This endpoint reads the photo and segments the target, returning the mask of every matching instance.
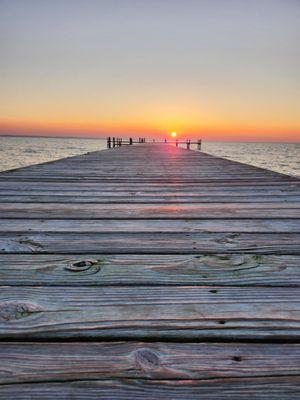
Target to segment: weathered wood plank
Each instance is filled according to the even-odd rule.
[[[43,182],[24,182],[0,181],[0,193],[5,194],[18,194],[22,193],[31,194],[43,194],[47,193],[52,194],[91,194],[98,195],[102,193],[109,195],[124,194],[145,194],[149,195],[166,194],[172,195],[179,194],[186,195],[190,194],[207,195],[239,195],[243,194],[254,195],[256,194],[261,195],[266,194],[270,195],[295,194],[299,195],[300,191],[300,184],[280,185],[271,185],[266,187],[258,185],[225,185],[211,185],[189,184],[179,184],[168,182],[162,185],[153,183],[143,184],[126,184],[109,182],[105,183],[100,182],[94,183],[88,183],[81,181],[75,183]]]
[[[0,254],[0,339],[5,340],[23,340],[23,342],[0,342],[0,398],[11,399],[151,399],[159,397],[163,399],[299,399],[299,345],[291,343],[271,344],[270,341],[298,341],[300,336],[300,297],[298,287],[300,283],[300,179],[203,154],[165,146],[145,145],[92,153],[0,174],[0,251],[8,254]],[[81,342],[88,339],[101,340],[128,340],[121,343]],[[227,343],[177,343],[192,341],[218,341]],[[46,343],[44,340],[73,340],[68,342]],[[150,342],[163,339],[177,341],[173,343]],[[147,343],[129,341],[146,339]],[[264,339],[265,343],[248,343]]]
[[[119,177],[105,177],[89,176],[88,174],[75,177],[72,175],[68,176],[70,177],[57,175],[47,176],[39,176],[38,173],[36,177],[27,175],[18,177],[14,176],[1,177],[2,181],[23,182],[29,181],[33,183],[36,182],[51,182],[72,183],[81,182],[83,180],[87,183],[91,183],[100,181],[104,183],[107,182],[111,182],[127,184],[134,183],[139,184],[155,183],[163,185],[171,180],[175,183],[190,184],[188,183],[197,184],[205,184],[205,186],[221,186],[258,185],[268,186],[269,185],[279,184],[283,186],[286,185],[296,184],[300,181],[296,178],[292,179],[291,177],[287,179],[268,179],[270,180],[254,178],[252,179],[247,178],[241,179],[223,179],[225,178],[215,179],[211,178],[205,179],[188,178],[172,176],[159,179],[154,177],[142,178],[137,177],[135,178],[127,179]]]
[[[172,233],[168,232],[160,233],[128,232],[126,233],[84,233],[80,234],[62,233],[42,233],[38,234],[16,233],[0,233],[0,253],[57,253],[61,254],[78,253],[131,254],[139,253],[144,254],[165,254],[232,253],[255,254],[300,254],[300,233],[218,233],[212,232]]]
[[[43,219],[1,219],[0,232],[19,232],[40,233],[44,232],[63,233],[96,233],[121,232],[125,233],[130,232],[157,232],[180,233],[184,232],[189,233],[203,232],[262,233],[300,233],[300,219],[232,219],[228,224],[228,220],[216,219],[171,219],[166,220],[162,219],[150,219],[146,220],[142,219],[124,219],[120,220],[116,219]]]
[[[194,179],[199,182],[206,181],[210,178],[213,180],[235,180],[239,181],[248,180],[255,180],[281,182],[290,182],[297,181],[297,177],[282,175],[275,173],[269,173],[265,171],[261,172],[250,172],[239,169],[231,170],[225,166],[214,169],[210,166],[209,169],[202,169],[199,174],[195,169],[195,167],[201,168],[201,165],[194,164],[187,168],[183,165],[178,167],[183,170],[177,172],[171,171],[172,165],[168,165],[168,169],[164,169],[163,176],[159,173],[163,170],[159,167],[154,169],[150,167],[140,172],[136,172],[141,165],[140,163],[127,169],[123,162],[120,162],[125,169],[115,168],[115,170],[109,170],[103,166],[99,165],[98,167],[91,165],[78,168],[73,165],[63,165],[62,168],[52,169],[49,168],[45,169],[40,168],[36,171],[28,170],[20,170],[17,172],[5,172],[0,175],[1,179],[5,178],[12,179],[18,179],[24,176],[35,178],[40,174],[44,178],[51,178],[62,174],[62,178],[68,178],[89,177],[107,180],[108,176],[117,179],[123,178],[126,180],[135,180],[154,179],[159,181],[170,178],[182,180],[186,179],[190,181]]]
[[[287,376],[300,375],[300,344],[282,344],[214,343],[155,343],[132,342],[95,343],[91,342],[39,343],[26,342],[22,343],[2,342],[0,346],[0,385],[17,383],[85,380],[94,380],[116,378],[162,379],[166,380],[179,379],[236,378]]]
[[[300,256],[284,255],[219,254],[205,255],[201,254],[195,255],[111,255],[90,254],[80,255],[73,254],[69,255],[9,254],[0,254],[0,285],[29,286],[49,285],[58,286],[95,286],[118,285],[209,285],[232,286],[300,286]]]
[[[79,340],[84,338],[121,339],[127,338],[136,339],[150,338],[158,340],[167,339],[185,340],[220,339],[240,340],[241,339],[296,340],[300,339],[300,294],[298,288],[240,287],[200,287],[178,286],[176,287],[20,287],[0,287],[0,338],[11,340],[16,338],[38,339],[75,338]]]
[[[152,400],[158,398],[162,400],[181,400],[185,399],[192,400],[220,400],[220,398],[234,400],[249,400],[249,398],[256,400],[299,400],[300,390],[300,381],[299,377],[278,377],[274,378],[251,378],[200,380],[171,380],[167,381],[161,380],[149,380],[133,379],[89,381],[78,381],[63,383],[41,383],[10,385],[4,385],[0,387],[0,396],[6,400],[29,400],[48,400],[59,399],[86,400],[130,400],[134,399],[139,400]]]
[[[73,204],[51,203],[0,203],[0,218],[62,218],[66,219],[83,218],[118,218],[122,219],[134,218],[138,219],[145,218],[181,218],[192,218],[196,219],[205,218],[285,218],[299,218],[300,212],[300,203],[214,203],[192,204],[166,204],[162,205],[144,204]]]
[[[270,203],[299,202],[300,205],[300,196],[288,195],[279,195],[275,196],[271,195],[256,196],[235,196],[231,195],[227,196],[176,196],[178,195],[170,196],[157,195],[155,196],[141,196],[137,195],[119,196],[114,195],[110,196],[98,195],[93,196],[73,195],[21,195],[0,195],[0,202],[23,203],[30,203],[34,202],[39,203],[65,203],[69,204],[74,203],[92,203],[103,204],[118,203],[135,203],[139,204],[148,203],[164,204],[173,203],[225,203],[231,202],[242,203]]]
[[[138,160],[135,162],[131,159],[126,161],[123,159],[118,161],[112,157],[109,159],[100,161],[86,160],[86,162],[82,159],[76,162],[72,161],[62,160],[60,164],[56,163],[48,164],[38,164],[25,168],[21,168],[17,170],[3,171],[0,176],[3,177],[9,176],[18,177],[25,174],[34,176],[38,174],[47,175],[62,173],[67,176],[72,175],[73,171],[75,176],[86,172],[93,173],[97,176],[116,175],[127,177],[133,175],[140,177],[157,175],[160,177],[159,172],[164,171],[164,176],[185,176],[187,172],[193,176],[203,178],[212,176],[216,177],[223,176],[230,178],[248,177],[255,177],[281,179],[285,179],[294,178],[288,175],[281,174],[263,169],[259,170],[248,166],[241,167],[240,165],[233,163],[224,165],[219,158],[215,165],[210,161],[205,164],[197,162],[194,158],[189,164],[187,159],[175,162],[168,162],[168,168],[162,167],[158,159],[154,159],[147,163],[147,169],[143,170],[138,170],[143,160]],[[122,170],[117,166],[122,162]],[[195,166],[199,168],[199,172],[194,169]]]
[[[5,178],[10,179],[20,179],[23,177],[35,179],[39,176],[42,178],[51,179],[57,177],[60,179],[77,179],[81,177],[90,179],[96,178],[100,180],[117,179],[122,179],[125,181],[140,181],[152,179],[159,181],[170,179],[175,179],[185,181],[207,182],[211,179],[213,181],[243,181],[254,180],[270,182],[271,180],[275,182],[290,182],[297,181],[297,178],[289,176],[281,176],[274,173],[271,175],[265,172],[257,173],[250,173],[239,170],[232,172],[226,170],[214,171],[203,171],[200,174],[194,169],[195,165],[191,166],[191,169],[184,169],[180,172],[175,173],[166,170],[163,175],[160,175],[161,169],[157,168],[156,170],[147,172],[146,170],[141,173],[136,173],[138,166],[128,169],[122,168],[112,172],[104,169],[98,170],[92,166],[88,168],[75,169],[73,165],[66,169],[67,165],[65,165],[60,169],[55,170],[47,168],[47,170],[40,169],[36,171],[21,170],[17,172],[5,172],[1,174],[1,179]]]

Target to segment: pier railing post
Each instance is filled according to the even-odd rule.
[[[107,148],[111,148],[111,137],[108,137],[107,140]]]
[[[133,139],[132,137],[127,138],[129,139],[124,139],[121,137],[107,137],[107,147],[108,149],[117,147],[121,147],[123,145],[132,145],[138,143],[146,143],[146,138],[144,137],[138,137],[137,139]],[[186,139],[185,141],[181,141],[177,138],[174,140],[169,141],[166,137],[163,141],[158,141],[158,143],[166,143],[175,144],[176,147],[179,147],[179,145],[186,145],[186,149],[189,150],[191,149],[191,144],[193,145],[197,145],[197,150],[201,150],[201,145],[202,141],[203,140],[199,139],[196,141],[191,141],[191,139]],[[152,142],[155,142],[155,139],[153,139]]]

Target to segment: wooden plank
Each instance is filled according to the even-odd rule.
[[[135,148],[129,150],[125,157],[119,157],[115,152],[107,155],[102,151],[98,153],[99,157],[93,159],[84,154],[80,159],[75,157],[67,159],[62,159],[56,162],[32,165],[25,168],[21,168],[7,171],[2,171],[0,177],[13,176],[20,176],[25,173],[32,174],[42,173],[47,174],[62,172],[67,175],[74,173],[79,174],[85,171],[92,171],[96,174],[105,175],[106,173],[111,175],[116,174],[123,175],[136,172],[137,176],[146,176],[156,174],[163,170],[165,176],[179,176],[187,172],[191,172],[194,176],[196,173],[194,167],[198,167],[198,174],[201,178],[209,174],[215,173],[215,176],[221,175],[236,176],[239,172],[243,175],[249,175],[267,177],[277,179],[286,179],[291,178],[291,176],[260,168],[223,159],[216,157],[205,159],[202,153],[190,154],[181,158],[177,150],[173,157],[163,151],[159,154],[151,153],[146,154],[139,149]],[[147,162],[147,169],[140,169],[143,162]],[[121,163],[123,168],[118,168]]]
[[[139,159],[136,163],[132,160],[116,159],[112,158],[94,161],[89,159],[85,163],[83,159],[76,162],[72,161],[63,160],[59,163],[45,164],[38,164],[25,168],[1,172],[1,177],[11,176],[10,177],[26,175],[49,174],[55,174],[62,173],[67,176],[72,174],[79,175],[85,172],[92,172],[96,175],[103,176],[108,175],[116,175],[128,177],[129,175],[148,176],[159,175],[163,168],[164,172],[164,176],[184,176],[187,172],[194,176],[202,178],[213,175],[217,178],[220,176],[237,177],[251,176],[256,177],[280,179],[285,179],[294,178],[288,175],[281,174],[263,169],[254,169],[249,166],[242,167],[234,162],[227,164],[223,164],[222,160],[218,159],[218,164],[214,164],[210,161],[205,163],[195,160],[177,160],[174,162],[168,161],[168,168],[157,159],[147,160],[147,169],[143,170],[139,169],[143,160]],[[195,171],[194,166],[199,167],[199,171]],[[117,165],[122,163],[122,169]]]
[[[174,219],[170,220],[158,219],[151,219],[147,220],[141,219],[124,219],[120,220],[114,219],[33,219],[1,219],[0,232],[17,232],[40,233],[44,232],[63,233],[85,233],[132,232],[159,232],[180,233],[184,232],[189,233],[203,232],[262,233],[300,233],[300,219],[232,219],[228,224],[228,220],[216,219]]]
[[[169,182],[170,180],[178,184],[203,184],[206,186],[234,186],[257,185],[266,186],[273,185],[277,183],[284,187],[286,185],[296,184],[300,181],[296,178],[289,178],[284,180],[268,179],[270,180],[256,178],[232,179],[223,179],[225,178],[216,179],[210,178],[206,179],[188,178],[172,176],[159,179],[160,178],[154,177],[142,178],[136,177],[127,179],[119,177],[99,177],[87,174],[75,177],[73,176],[68,177],[59,175],[45,176],[40,176],[32,177],[27,175],[18,177],[12,176],[1,177],[2,182],[27,182],[44,182],[79,183],[81,184],[83,179],[87,183],[94,183],[100,181],[103,183],[122,183],[127,185],[133,183],[137,184],[137,185],[150,183],[155,183],[163,185]]]
[[[65,183],[54,182],[24,182],[0,181],[0,193],[5,194],[35,193],[42,194],[49,192],[53,194],[76,194],[78,195],[88,193],[98,195],[105,192],[108,195],[115,195],[119,193],[130,194],[137,194],[141,193],[148,194],[167,194],[171,195],[180,194],[186,195],[190,194],[209,195],[223,195],[230,194],[234,195],[247,194],[266,194],[270,195],[285,194],[295,194],[299,195],[300,191],[300,184],[278,185],[271,185],[267,186],[259,185],[214,185],[186,184],[172,183],[168,182],[163,184],[148,183],[148,184],[129,183],[125,185],[121,183],[106,182],[88,183],[82,180],[74,183],[64,182]]]
[[[86,400],[94,400],[98,399],[105,400],[152,400],[156,398],[163,400],[201,400],[205,399],[214,400],[220,400],[220,394],[222,399],[243,400],[249,400],[249,398],[256,400],[299,400],[300,384],[298,377],[278,377],[274,378],[251,378],[200,380],[172,380],[166,381],[162,380],[120,379],[92,381],[78,381],[62,383],[41,383],[10,385],[4,385],[0,387],[0,396],[6,400],[14,399],[23,400],[48,400],[59,399]]]
[[[117,255],[89,254],[79,255],[73,254],[69,255],[11,254],[0,254],[0,285],[27,286],[51,285],[58,286],[96,286],[119,285],[209,285],[232,286],[300,286],[300,256],[287,255],[217,254],[208,255],[204,254],[190,255]]]
[[[91,380],[118,378],[163,379],[194,379],[227,378],[276,377],[300,375],[300,345],[296,344],[232,343],[180,343],[160,343],[126,342],[100,343],[86,342],[44,343],[26,342],[20,343],[0,342],[0,359],[1,363],[0,378],[0,385],[6,384],[60,381]]]
[[[300,234],[296,233],[218,233],[212,232],[194,233],[160,233],[128,232],[126,233],[85,233],[81,234],[61,233],[42,233],[38,234],[8,233],[0,233],[0,253],[54,253],[63,254],[76,253],[133,254],[137,253],[144,254],[169,254],[228,253],[257,254],[300,254]]]
[[[164,150],[158,154],[150,152],[147,154],[139,149],[130,149],[124,157],[118,157],[119,154],[114,153],[106,154],[102,151],[98,153],[98,158],[92,158],[87,155],[83,155],[79,158],[76,157],[66,158],[47,163],[31,165],[24,168],[14,169],[7,171],[2,171],[0,176],[15,175],[20,175],[25,172],[31,173],[44,172],[44,173],[62,171],[67,174],[71,172],[72,168],[76,172],[82,171],[82,166],[89,171],[93,170],[97,173],[101,173],[105,172],[113,174],[118,172],[122,175],[125,172],[136,170],[138,175],[155,173],[159,170],[163,170],[167,174],[179,175],[183,172],[190,171],[195,173],[194,166],[199,167],[199,175],[203,176],[207,173],[217,173],[230,175],[239,172],[243,174],[258,175],[281,178],[289,178],[290,176],[272,171],[216,157],[205,158],[203,153],[189,154],[184,157],[180,157],[178,150],[174,154],[174,158],[168,154],[165,154]],[[147,170],[142,170],[138,169],[143,161],[147,161]],[[119,168],[119,163],[122,163],[123,169]],[[132,158],[127,158],[129,154]],[[64,169],[65,165],[69,168]],[[123,150],[118,150],[119,153]]]
[[[30,203],[34,202],[39,203],[65,203],[69,204],[74,203],[96,203],[100,204],[121,203],[135,203],[139,204],[148,203],[164,204],[173,203],[225,203],[231,202],[232,203],[269,203],[298,202],[300,205],[300,196],[288,195],[278,195],[274,197],[273,195],[253,196],[248,195],[246,196],[194,196],[180,196],[176,195],[172,196],[168,195],[168,196],[159,195],[155,196],[140,196],[136,195],[122,196],[111,196],[97,195],[93,196],[73,195],[32,195],[0,195],[0,202],[23,203]]]
[[[0,174],[0,251],[8,254],[0,254],[0,338],[11,342],[0,342],[0,398],[138,399],[142,398],[183,399],[224,398],[291,399],[299,397],[299,345],[292,343],[299,340],[300,332],[299,264],[300,258],[300,183],[299,179],[204,154],[162,145],[145,145],[92,153]],[[156,343],[163,339],[176,342]],[[95,343],[101,339],[112,342]]]
[[[136,173],[138,166],[128,169],[125,168],[123,163],[124,168],[112,172],[103,168],[99,170],[92,166],[76,169],[73,165],[71,166],[64,165],[61,169],[51,169],[47,168],[47,170],[40,169],[35,171],[23,170],[16,172],[5,172],[1,174],[1,178],[18,179],[25,177],[35,179],[39,176],[43,178],[51,178],[55,177],[77,179],[80,177],[90,177],[107,180],[108,178],[130,180],[143,180],[148,179],[161,180],[175,178],[173,179],[204,181],[208,181],[209,179],[221,181],[235,180],[239,181],[248,180],[269,181],[272,180],[275,182],[291,182],[297,179],[290,176],[280,176],[275,173],[269,174],[265,172],[255,173],[249,172],[245,172],[239,169],[231,172],[223,169],[218,171],[210,170],[198,172],[194,169],[195,165],[194,165],[187,169],[182,167],[180,172],[165,171],[163,175],[160,175],[161,170],[160,168],[150,171],[143,171],[143,173]]]
[[[166,204],[162,205],[144,204],[72,204],[50,203],[0,203],[0,218],[61,218],[65,219],[84,218],[118,218],[123,219],[134,218],[138,219],[145,218],[181,218],[192,218],[196,219],[205,218],[291,218],[299,218],[300,212],[300,203],[275,203],[214,203],[192,204]]]
[[[141,339],[145,338],[159,340],[166,339],[183,340],[224,339],[237,341],[243,339],[300,340],[300,294],[298,288],[264,287],[192,287],[188,286],[166,287],[111,287],[0,287],[0,337],[7,340],[18,339],[60,339],[74,338],[78,340],[86,338],[109,339]]]
[[[12,179],[15,180],[24,178],[33,180],[40,179],[45,180],[49,179],[66,180],[74,180],[81,179],[109,181],[117,181],[121,180],[125,182],[155,181],[160,182],[168,181],[173,179],[177,181],[188,182],[208,183],[213,182],[247,182],[251,181],[260,182],[271,182],[275,183],[288,182],[288,183],[297,182],[297,178],[287,177],[270,177],[263,174],[259,175],[255,174],[243,174],[239,171],[237,174],[219,173],[206,173],[203,178],[197,173],[193,173],[190,171],[180,174],[165,174],[160,176],[158,171],[156,171],[152,174],[143,173],[143,175],[134,174],[134,171],[124,171],[117,174],[111,174],[102,172],[97,174],[95,170],[82,170],[77,173],[73,170],[68,173],[64,170],[55,172],[48,171],[46,172],[38,171],[34,173],[26,171],[14,175],[8,174],[0,177],[8,180]]]
[[[150,147],[148,154],[137,148],[134,149],[130,148],[125,156],[119,157],[122,150],[118,150],[119,154],[112,152],[106,154],[102,151],[94,158],[84,155],[77,157],[66,158],[49,163],[31,165],[25,168],[21,168],[2,172],[0,176],[8,176],[21,175],[24,173],[33,174],[38,172],[45,173],[51,173],[61,171],[66,174],[71,174],[73,169],[75,173],[79,173],[83,171],[82,166],[84,166],[84,170],[91,171],[98,173],[122,174],[136,170],[137,175],[148,175],[163,170],[166,175],[180,175],[185,172],[189,171],[195,174],[194,166],[199,167],[199,171],[200,178],[207,173],[219,173],[222,175],[234,175],[238,173],[261,176],[272,177],[279,179],[289,178],[290,176],[272,171],[216,157],[205,157],[203,153],[190,153],[185,155],[185,157],[181,157],[177,149],[174,153],[174,159],[170,154],[166,154],[165,150],[158,153],[152,152]],[[143,161],[147,161],[147,169],[143,170],[139,169]],[[119,168],[119,163],[122,163],[123,169]]]
[[[276,201],[277,196],[281,199],[298,198],[300,195],[300,190],[293,188],[274,188],[270,189],[262,188],[241,188],[238,191],[237,187],[218,188],[211,188],[199,187],[195,188],[177,187],[163,187],[159,188],[155,187],[124,187],[104,186],[87,188],[79,184],[71,188],[65,187],[60,187],[57,189],[50,187],[30,188],[26,187],[18,189],[5,188],[0,189],[0,194],[1,198],[8,196],[18,196],[22,197],[31,196],[54,196],[58,198],[66,196],[70,197],[72,196],[77,198],[82,197],[105,197],[109,198],[114,197],[134,197],[141,198],[145,197],[154,198],[164,197],[167,198],[171,197],[178,198],[213,198],[222,200],[223,197],[229,197],[242,199],[248,196],[252,199],[256,197],[263,199],[271,197]]]

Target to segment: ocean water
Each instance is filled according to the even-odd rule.
[[[100,139],[62,138],[24,137],[0,137],[0,171],[12,169],[80,154],[92,151],[102,150],[106,148],[106,139]],[[202,142],[202,150],[208,153],[218,156],[264,168],[294,176],[300,176],[300,143],[278,143],[272,142],[268,143],[216,142]]]

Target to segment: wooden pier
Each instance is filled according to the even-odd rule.
[[[300,295],[300,179],[165,144],[143,144],[95,152],[6,172],[0,173],[0,399],[42,399],[127,400],[158,399],[162,400],[229,399],[299,399],[300,348]]]
[[[134,139],[131,137],[128,139],[119,138],[113,137],[108,137],[107,140],[107,147],[108,149],[118,147],[120,147],[124,145],[133,145],[139,143],[146,143],[146,138],[142,138]],[[191,149],[191,145],[195,145],[197,149],[197,150],[201,150],[202,139],[198,139],[197,141],[192,141],[189,139],[184,140],[180,140],[176,139],[170,140],[164,139],[164,141],[158,141],[154,139],[152,139],[152,143],[161,144],[161,143],[168,144],[173,144],[177,147],[184,145],[189,150]]]

